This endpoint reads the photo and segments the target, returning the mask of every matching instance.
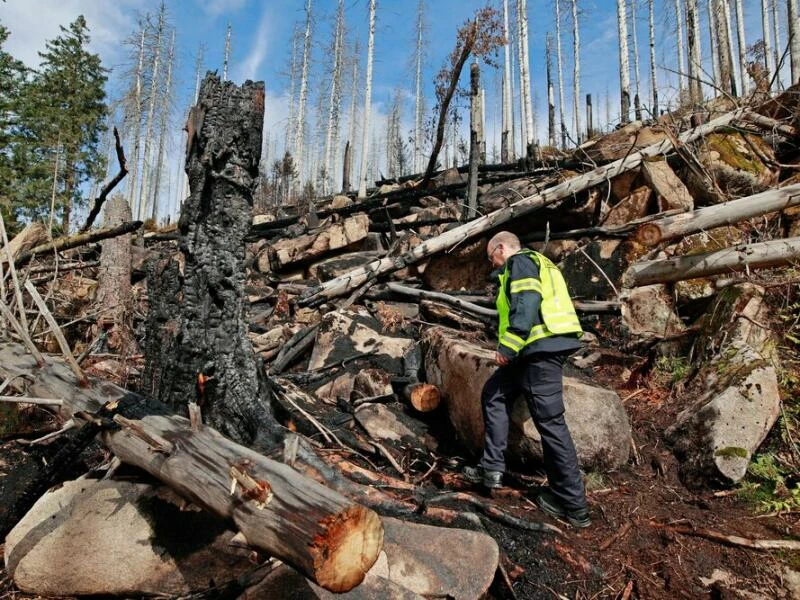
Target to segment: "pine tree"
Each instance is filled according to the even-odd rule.
[[[3,50],[3,46],[10,34],[9,30],[0,23],[0,147],[7,150],[0,153],[0,190],[13,190],[12,182],[15,178],[14,151],[19,142],[18,123],[19,102],[21,91],[25,83],[26,70],[22,62]],[[9,230],[15,231],[15,216],[12,204],[12,198],[1,195],[0,200],[0,210]]]
[[[81,15],[67,27],[61,27],[61,35],[46,43],[46,51],[40,54],[42,62],[30,85],[26,111],[26,124],[29,140],[38,148],[28,158],[37,159],[48,175],[42,180],[40,173],[31,174],[42,183],[52,182],[50,157],[58,151],[62,158],[57,184],[59,191],[57,208],[60,212],[63,232],[68,232],[73,206],[82,202],[80,191],[82,184],[104,173],[104,159],[100,147],[100,139],[106,127],[104,118],[107,112],[105,85],[107,78],[99,56],[88,51],[89,31],[85,18]],[[36,214],[44,214],[46,203],[33,207]],[[40,203],[47,195],[34,196]]]

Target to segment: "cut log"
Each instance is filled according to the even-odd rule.
[[[637,241],[648,246],[653,246],[664,241],[680,238],[700,231],[704,231],[717,227],[736,223],[765,214],[800,205],[800,183],[771,190],[718,205],[712,206],[646,223],[639,227],[636,234]]]
[[[40,245],[46,242],[48,238],[46,226],[42,222],[35,221],[29,224],[10,241],[8,247],[12,257],[16,261],[21,254],[28,251],[32,248]],[[7,252],[4,247],[0,252],[0,262],[7,262]]]
[[[333,251],[347,247],[366,238],[369,231],[369,217],[363,213],[352,216],[342,222],[329,225],[319,232],[295,238],[282,239],[264,249],[268,256],[270,268],[276,272],[300,265],[329,254]]]
[[[642,170],[645,180],[656,193],[658,201],[659,212],[675,209],[685,211],[694,209],[694,201],[689,191],[668,164],[666,160],[644,161]]]
[[[644,261],[632,264],[623,277],[623,285],[628,288],[660,283],[674,282],[726,273],[783,266],[797,261],[800,256],[800,238],[795,237],[751,244],[712,252],[660,260]]]
[[[536,194],[523,198],[512,204],[425,241],[400,256],[382,258],[330,281],[312,290],[300,299],[301,304],[312,304],[324,302],[326,298],[336,297],[356,288],[370,278],[402,268],[483,233],[510,220],[527,214],[544,206],[604,182],[613,177],[640,166],[644,159],[667,153],[674,148],[671,139],[664,139],[642,150],[602,167],[593,170]],[[682,134],[676,140],[684,144],[700,138],[739,119],[746,109],[738,109]]]
[[[410,384],[404,389],[404,394],[414,408],[421,413],[430,412],[438,408],[441,401],[441,394],[439,390],[435,385],[426,383],[420,383],[418,384]]]
[[[37,395],[66,398],[61,408],[68,415],[94,413],[108,402],[118,403],[117,420],[123,427],[102,432],[101,441],[124,462],[142,468],[168,485],[183,497],[203,507],[220,518],[233,522],[251,544],[290,564],[324,588],[343,593],[359,584],[380,553],[383,541],[383,527],[377,514],[313,480],[304,477],[287,465],[275,461],[228,440],[213,429],[202,426],[194,433],[188,419],[166,413],[152,414],[153,405],[143,407],[143,399],[107,382],[95,382],[88,388],[79,388],[75,377],[61,360],[50,357],[45,367],[37,370],[35,360],[20,345],[7,343],[0,346],[0,373],[5,378],[27,373],[35,379],[29,389]]]

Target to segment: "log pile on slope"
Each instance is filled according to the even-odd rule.
[[[16,293],[3,290],[4,336],[66,356],[66,361],[24,353],[21,345],[3,343],[2,389],[29,408],[40,398],[60,407],[58,439],[83,449],[96,434],[119,459],[153,474],[165,485],[241,534],[240,543],[259,553],[260,570],[241,569],[230,590],[252,588],[265,595],[297,580],[324,598],[323,588],[342,592],[359,583],[377,597],[482,596],[498,569],[497,545],[482,532],[423,530],[431,548],[446,546],[464,550],[456,558],[429,554],[427,577],[411,581],[398,576],[411,553],[427,556],[389,516],[483,530],[469,518],[472,508],[508,525],[550,536],[560,529],[519,512],[512,514],[471,493],[441,494],[424,486],[431,479],[462,491],[470,487],[451,471],[461,463],[453,455],[477,455],[483,440],[479,390],[489,375],[496,317],[485,249],[490,235],[505,228],[561,264],[588,335],[586,348],[574,357],[564,382],[567,416],[584,470],[603,472],[623,467],[636,451],[626,410],[618,395],[593,381],[588,368],[614,344],[651,356],[693,346],[703,361],[687,384],[699,391],[664,435],[682,462],[684,480],[691,485],[738,482],[780,411],[769,310],[763,289],[783,280],[780,271],[759,277],[755,271],[794,264],[800,252],[800,181],[795,176],[798,140],[793,119],[761,108],[709,115],[697,128],[666,121],[627,127],[583,146],[567,160],[479,169],[479,218],[464,222],[459,202],[468,184],[458,171],[444,172],[424,191],[415,179],[381,182],[368,198],[318,198],[315,213],[299,218],[284,206],[240,229],[242,278],[223,278],[195,312],[183,300],[192,276],[204,286],[213,248],[187,247],[190,231],[215,230],[200,212],[183,218],[178,230],[144,236],[144,246],[132,246],[131,293],[116,300],[96,288],[110,278],[98,259],[113,251],[84,245],[43,260],[35,230],[9,243],[2,268],[25,264]],[[222,390],[244,385],[229,368],[258,370],[247,383],[264,404],[264,416],[284,432],[281,446],[267,446],[272,428],[228,441],[208,425]],[[54,514],[70,500],[46,496],[5,553],[22,581],[47,560],[25,555],[37,514]],[[538,435],[521,401],[512,408],[509,457],[514,465],[541,463]],[[122,388],[137,385],[144,396],[183,398],[163,414]],[[44,317],[20,324],[35,295],[43,296],[60,328]],[[247,341],[225,339],[220,319],[235,321],[241,308]],[[127,580],[101,589],[61,588],[59,593],[130,593]],[[177,594],[202,590],[200,583],[181,580],[173,566],[169,589]],[[151,498],[161,491],[96,488],[91,493]],[[155,358],[180,344],[192,363]],[[458,563],[475,566],[469,577],[455,574]],[[213,343],[194,341],[205,331],[217,331]],[[139,582],[136,593],[153,593],[152,582]],[[46,481],[66,479],[66,473],[47,472]],[[109,308],[120,303],[128,305],[127,316]],[[172,389],[171,374],[180,374],[180,389]],[[240,357],[217,362],[217,351]],[[240,358],[250,345],[257,360]],[[130,250],[129,233],[117,239]],[[254,417],[236,410],[242,423]],[[783,103],[796,102],[790,89]]]

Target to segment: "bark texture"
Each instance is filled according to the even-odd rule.
[[[245,238],[250,228],[252,203],[260,156],[264,93],[263,83],[248,82],[238,87],[209,73],[201,86],[198,104],[193,110],[203,115],[196,131],[190,132],[187,165],[191,194],[184,204],[179,223],[181,255],[167,265],[151,269],[150,297],[151,309],[148,319],[146,380],[154,397],[181,410],[188,402],[198,400],[206,422],[235,441],[261,449],[272,446],[276,427],[270,408],[267,381],[248,341],[245,314],[244,280]],[[202,388],[198,384],[198,374],[211,378]]]

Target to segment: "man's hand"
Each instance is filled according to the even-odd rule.
[[[498,351],[496,351],[495,356],[495,363],[500,366],[504,366],[508,365],[510,361],[509,358],[504,355]]]

